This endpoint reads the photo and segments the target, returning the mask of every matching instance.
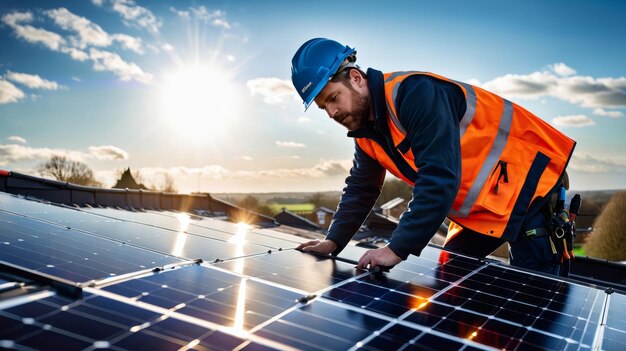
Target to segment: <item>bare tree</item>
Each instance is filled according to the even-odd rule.
[[[53,155],[45,162],[39,165],[37,169],[42,176],[51,176],[58,180],[79,185],[94,186],[102,186],[99,182],[95,180],[93,172],[86,164],[81,162],[67,159],[67,157],[59,155]]]
[[[171,193],[177,193],[177,190],[175,184],[174,179],[172,175],[168,173],[167,173],[165,174],[164,175],[164,182],[162,188],[161,186],[161,191]]]

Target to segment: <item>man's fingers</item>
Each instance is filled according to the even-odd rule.
[[[313,240],[303,243],[301,243],[296,249],[298,250],[309,251],[307,248],[311,246],[317,245],[321,242],[318,240]]]
[[[359,260],[357,268],[361,270],[363,270],[367,269],[367,266],[370,262],[369,254],[370,252],[369,250],[364,254],[363,254]]]

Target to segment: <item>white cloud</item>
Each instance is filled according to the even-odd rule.
[[[171,12],[184,19],[189,19],[190,17],[190,13],[189,11],[179,10],[173,7],[171,7],[169,8]]]
[[[217,27],[221,27],[227,29],[231,28],[230,24],[225,18],[226,13],[218,9],[211,11],[202,5],[197,7],[190,7],[189,10],[194,14],[195,18],[206,23],[209,23]]]
[[[616,78],[595,78],[587,76],[560,76],[548,71],[542,71],[524,75],[508,74],[483,84],[484,88],[511,99],[517,98],[526,99],[535,99],[547,97],[552,97],[585,107],[612,108],[626,107],[626,78],[622,77]],[[571,72],[558,65],[560,72]]]
[[[113,10],[121,15],[127,25],[143,28],[155,34],[159,33],[159,30],[162,24],[160,20],[157,19],[151,11],[141,6],[135,4],[134,0],[111,0]]]
[[[245,155],[241,157],[243,158],[242,159],[246,161],[253,161],[253,158],[249,156]]]
[[[305,116],[300,116],[302,117],[299,117],[297,121],[299,122],[297,123],[309,123],[311,121],[310,118],[309,118]]]
[[[132,50],[138,53],[143,53],[141,38],[137,38],[123,34],[108,35],[101,27],[85,18],[76,15],[64,8],[46,11],[44,12],[60,27],[76,34],[76,36],[70,36],[69,45],[67,41],[58,34],[30,26],[21,23],[33,20],[33,14],[15,12],[2,17],[3,22],[12,27],[18,36],[30,42],[43,44],[53,51],[58,51],[68,54],[73,59],[79,61],[85,61],[89,59],[93,60],[93,69],[97,71],[107,71],[112,72],[124,81],[133,80],[146,83],[152,80],[152,75],[143,71],[137,64],[123,60],[119,55],[108,51],[99,50],[91,47],[88,53],[82,50],[90,46],[102,47],[109,46],[114,42],[120,42],[123,48]],[[8,89],[5,83],[4,89]]]
[[[69,54],[71,58],[77,61],[85,61],[89,59],[89,55],[85,52],[75,48],[63,47],[60,51],[64,53]]]
[[[263,96],[263,101],[269,104],[280,104],[285,102],[289,99],[293,99],[297,94],[290,81],[271,77],[273,78],[258,78],[248,81],[247,86],[253,96],[257,94]]]
[[[0,78],[0,105],[3,104],[13,103],[25,98],[24,92],[11,83],[5,80]]]
[[[106,160],[126,160],[130,157],[127,152],[117,147],[110,145],[104,145],[102,146],[91,146],[88,148],[91,155],[97,159]]]
[[[111,160],[123,160],[128,159],[128,153],[121,149],[114,146],[93,146],[88,148],[89,152],[78,151],[65,149],[39,148],[15,144],[0,144],[0,165],[12,164],[20,161],[37,160],[44,161],[54,155],[58,155],[65,156],[70,159],[83,162],[88,159]],[[12,140],[18,142],[17,140]]]
[[[573,75],[577,73],[574,69],[561,62],[562,63],[556,63],[549,66],[550,70],[560,76],[569,76]]]
[[[482,84],[479,80],[475,78],[471,78],[471,79],[466,80],[466,83],[477,86],[482,86]]]
[[[615,118],[620,117],[624,115],[621,111],[607,111],[601,108],[596,108],[592,113],[595,115],[612,117]]]
[[[37,75],[33,75],[24,73],[20,73],[8,71],[6,75],[7,79],[12,81],[26,86],[32,89],[37,89],[56,90],[64,87],[55,82],[43,79]]]
[[[134,63],[125,61],[117,54],[92,48],[91,48],[89,52],[90,59],[94,62],[93,68],[97,71],[108,71],[112,72],[124,81],[134,80],[145,83],[150,82],[153,78],[151,74],[144,72],[139,66]]]
[[[2,21],[12,27],[14,27],[20,25],[24,23],[29,23],[33,21],[33,16],[31,12],[14,12],[7,14],[2,17]]]
[[[536,72],[526,75],[508,74],[502,77],[495,78],[494,80],[482,84],[484,88],[493,92],[499,94],[509,97],[519,97],[533,99],[544,96],[549,95],[551,89],[557,85],[559,78],[548,72]]]
[[[230,62],[235,62],[237,60],[235,56],[229,54],[229,55],[226,56],[226,59]]]
[[[43,45],[54,51],[59,51],[62,46],[66,44],[65,39],[59,34],[35,27],[24,23],[29,23],[33,21],[33,15],[29,12],[12,12],[2,17],[2,21],[14,30],[18,38],[20,38],[32,43],[38,43]]]
[[[26,139],[23,138],[19,136],[10,136],[6,138],[8,139],[7,140],[19,143],[24,144],[26,143]]]
[[[584,115],[571,115],[569,116],[561,116],[555,117],[552,121],[554,125],[558,126],[569,127],[582,127],[586,126],[595,125],[595,122],[591,119]]]
[[[84,17],[76,15],[64,8],[57,9],[46,11],[46,13],[57,25],[66,30],[76,33],[77,37],[71,35],[70,40],[75,48],[84,49],[89,46],[102,47],[108,47],[115,41],[121,43],[123,48],[143,55],[142,39],[124,34],[116,34],[110,35],[97,24]]]
[[[307,146],[304,144],[291,141],[276,141],[276,145],[280,146],[280,147],[299,148],[304,148]]]
[[[575,152],[570,161],[568,168],[579,171],[591,173],[603,173],[626,172],[626,159],[596,157],[586,153],[579,154]]]
[[[226,29],[230,29],[231,27],[231,25],[225,20],[221,18],[217,18],[210,22],[215,26],[218,27],[222,27]]]
[[[133,51],[139,54],[143,54],[144,52],[142,45],[142,39],[137,37],[133,37],[128,35],[122,34],[114,34],[112,37],[113,41],[121,42],[123,48]]]
[[[231,170],[219,165],[208,165],[200,168],[180,167],[165,168],[161,167],[151,167],[139,168],[138,170],[149,183],[153,180],[158,180],[162,178],[162,174],[170,174],[176,179],[176,183],[182,191],[196,191],[199,178],[203,184],[217,184],[223,189],[240,192],[259,190],[259,184],[263,184],[267,191],[284,191],[294,189],[302,189],[303,185],[310,184],[316,187],[330,179],[334,186],[330,189],[340,189],[344,179],[348,174],[353,160],[321,160],[319,163],[307,168],[265,170],[249,171]],[[109,181],[114,182],[113,178]]]
[[[174,51],[174,47],[170,44],[166,43],[166,44],[161,45],[161,49],[165,51],[170,52]]]
[[[44,160],[54,155],[62,155],[74,160],[82,161],[85,156],[83,153],[69,150],[62,149],[36,148],[14,144],[0,144],[0,165],[5,165],[25,160],[38,160],[36,159]]]
[[[112,40],[108,34],[98,25],[83,17],[74,14],[65,8],[57,8],[59,9],[50,10],[45,12],[57,25],[66,30],[75,32],[79,37],[70,36],[73,46],[83,49],[90,45],[100,47],[105,47],[110,45]]]

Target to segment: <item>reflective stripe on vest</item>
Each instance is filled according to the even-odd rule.
[[[518,228],[521,221],[518,217],[524,214],[533,199],[547,195],[564,171],[574,148],[575,142],[520,106],[480,88],[430,73],[413,71],[385,73],[384,90],[388,114],[387,121],[393,142],[409,165],[417,171],[412,151],[407,146],[406,131],[401,124],[396,109],[395,102],[401,82],[409,76],[419,74],[425,75],[455,84],[463,91],[466,101],[466,110],[459,123],[459,130],[461,143],[462,173],[461,184],[449,215],[451,219],[463,226],[484,234],[499,237]],[[357,143],[368,155],[377,160],[389,171],[413,186],[414,184],[385,153],[381,146],[368,139],[358,138]],[[501,174],[494,174],[499,168]]]

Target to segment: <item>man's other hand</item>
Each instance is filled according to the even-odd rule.
[[[333,252],[338,248],[335,242],[331,240],[325,240],[321,241],[317,240],[313,240],[300,244],[296,249],[298,250],[314,252],[324,254],[329,254]]]
[[[372,269],[377,266],[385,266],[390,267],[399,263],[403,260],[395,254],[392,250],[385,246],[385,247],[378,249],[368,250],[360,259],[357,268],[363,270],[367,269],[369,264],[369,268]]]
[[[330,240],[318,241],[320,240],[311,240],[301,244],[295,249],[297,250],[308,251],[320,253],[325,255],[329,254],[337,249],[337,245],[334,241]]]

